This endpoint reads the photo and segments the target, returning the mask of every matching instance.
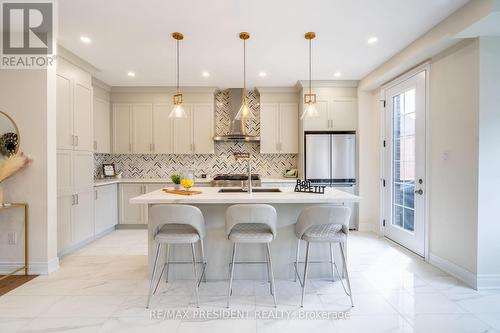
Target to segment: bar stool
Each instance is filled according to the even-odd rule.
[[[233,243],[232,254],[230,266],[230,272],[229,287],[227,299],[227,308],[229,308],[229,300],[232,293],[232,286],[234,274],[234,266],[237,264],[267,264],[268,281],[270,284],[270,292],[273,297],[275,308],[277,305],[276,300],[274,279],[270,249],[269,244],[276,236],[276,226],[277,214],[275,208],[269,205],[261,204],[239,204],[230,206],[226,211],[226,235]],[[266,262],[235,262],[237,247],[237,243],[245,243],[266,244]]]
[[[157,224],[157,229],[154,238],[157,245],[150,286],[147,304],[146,308],[149,308],[151,298],[157,290],[160,280],[166,268],[165,278],[168,283],[168,269],[170,264],[193,264],[194,286],[196,298],[196,304],[199,308],[199,302],[198,287],[205,276],[206,262],[204,253],[203,240],[206,234],[206,228],[203,215],[198,207],[186,205],[155,205],[149,208],[149,223]],[[178,245],[181,244],[191,244],[192,261],[179,261],[169,262],[170,249],[170,245]],[[163,245],[167,245],[166,258],[159,277],[155,285],[155,278],[159,256],[161,250]],[[196,261],[195,244],[200,241],[202,259],[200,263]],[[197,264],[202,264],[202,271],[200,279],[198,279]]]
[[[334,269],[340,278],[345,293],[350,297],[351,304],[354,308],[350,282],[347,269],[346,257],[344,252],[349,228],[349,220],[351,212],[348,207],[340,206],[314,206],[303,209],[295,226],[295,232],[298,239],[296,254],[296,259],[294,264],[296,277],[297,277],[302,288],[301,307],[303,306],[309,262],[310,243],[329,243],[330,247],[330,261],[315,261],[312,263],[330,263],[332,272],[332,280],[334,280]],[[343,262],[343,271],[346,278],[347,286],[347,290],[334,260],[333,253],[333,244],[338,244]],[[306,242],[306,256],[303,276],[302,281],[298,271],[300,244],[301,239]]]

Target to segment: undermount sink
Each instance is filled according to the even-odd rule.
[[[222,193],[248,193],[248,189],[236,188],[222,188],[217,192]],[[257,193],[272,193],[283,192],[278,188],[254,188],[253,187],[252,192]]]

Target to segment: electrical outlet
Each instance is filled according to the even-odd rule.
[[[8,245],[16,245],[17,243],[17,232],[9,232],[8,235]]]

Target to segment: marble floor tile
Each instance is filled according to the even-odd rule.
[[[308,331],[323,332],[329,332],[334,333],[338,332],[335,327],[333,322],[329,320],[257,320],[257,333],[303,333]]]
[[[153,320],[148,318],[134,317],[114,317],[107,320],[99,331],[99,333],[154,333],[177,332],[180,322],[177,320]]]
[[[492,328],[472,314],[418,314],[409,319],[409,320],[418,332],[433,333],[451,332],[456,333],[479,333],[492,332]]]
[[[241,333],[257,333],[257,325],[256,320],[251,320],[235,319],[233,320],[220,320],[198,321],[182,321],[178,328],[177,333],[192,333],[207,332],[228,333],[232,333],[236,332]]]
[[[54,303],[45,310],[40,313],[40,317],[100,317],[98,316],[106,317],[111,316],[126,299],[126,296],[64,296]]]
[[[339,333],[356,333],[360,332],[381,333],[408,333],[417,332],[403,317],[397,314],[382,315],[354,315],[349,318],[351,319],[343,320],[336,320],[332,322]]]
[[[80,333],[98,333],[106,320],[106,318],[69,318],[66,317],[62,318],[36,318],[28,324],[17,331],[19,333],[45,333],[51,332]]]
[[[438,293],[423,293],[413,294],[406,292],[396,292],[386,298],[389,303],[400,313],[404,315],[423,314],[447,314],[464,313],[466,311],[448,298]]]
[[[14,318],[19,317],[23,318],[30,317],[36,317],[65,296],[40,296],[12,295],[8,294],[0,297],[0,318]]]

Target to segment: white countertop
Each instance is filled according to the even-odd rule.
[[[167,185],[172,183],[170,179],[166,178],[107,178],[103,179],[94,179],[94,186],[102,186],[121,183],[163,183]],[[261,181],[263,183],[296,183],[296,178],[262,178]],[[205,184],[209,184],[212,180],[212,178],[196,178],[194,183]]]
[[[281,193],[252,193],[251,195],[247,193],[218,193],[219,187],[201,187],[192,189],[202,191],[202,194],[187,196],[166,193],[160,190],[152,192],[130,199],[130,203],[135,204],[166,204],[173,203],[196,204],[225,204],[248,203],[267,203],[271,204],[276,203],[284,204],[295,203],[338,203],[357,202],[361,199],[359,197],[333,188],[326,188],[325,194],[299,193],[294,192],[294,187],[281,187]]]

